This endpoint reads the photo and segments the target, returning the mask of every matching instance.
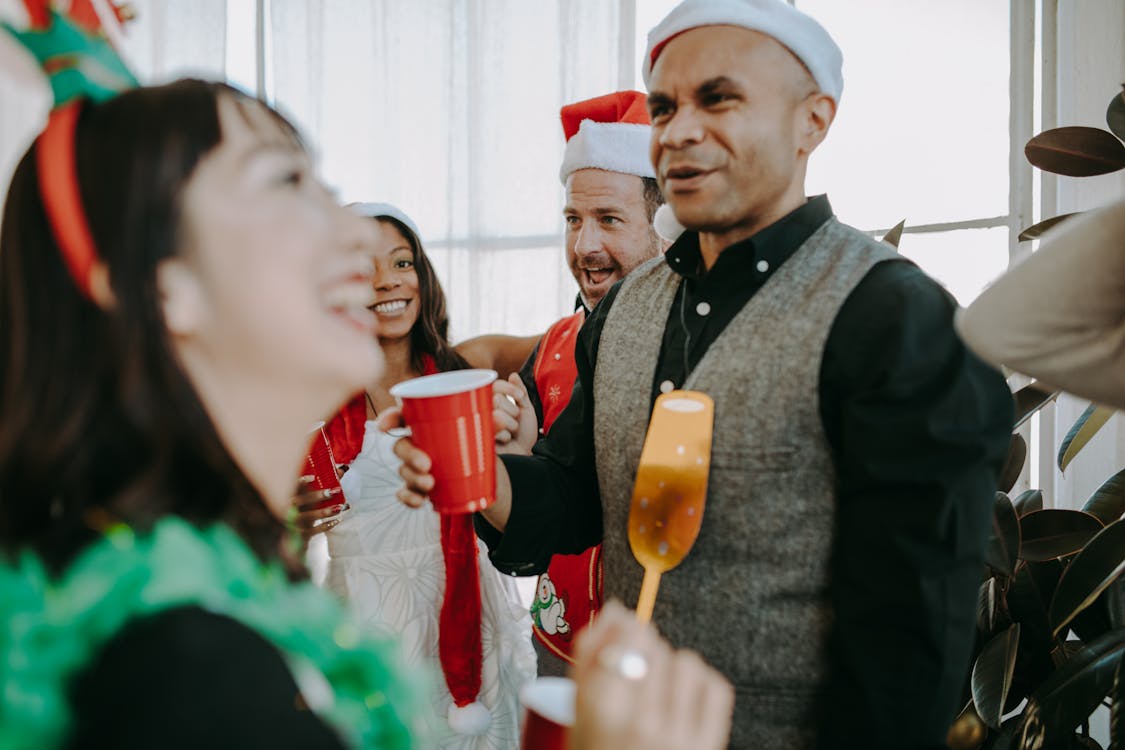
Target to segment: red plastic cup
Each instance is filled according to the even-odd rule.
[[[306,458],[302,477],[315,489],[328,491],[328,497],[311,507],[319,509],[341,503],[338,496],[342,491],[334,457],[327,435],[324,430],[324,422],[316,424],[311,432],[312,440]]]
[[[460,370],[412,379],[393,386],[389,392],[401,401],[403,418],[410,429],[413,442],[431,457],[434,486],[428,497],[438,513],[466,513],[479,511],[491,505],[495,498],[495,450],[492,413],[493,407],[492,384],[498,374],[492,370]]]
[[[520,746],[521,750],[565,750],[569,728],[574,724],[575,700],[575,683],[568,678],[554,677],[540,677],[528,683],[520,690],[519,699],[525,710],[524,723]]]

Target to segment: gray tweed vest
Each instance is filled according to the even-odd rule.
[[[707,350],[683,387],[708,393],[715,401],[714,439],[704,520],[696,544],[682,564],[662,577],[653,621],[675,646],[695,649],[736,685],[735,723],[731,748],[793,749],[813,747],[817,723],[817,702],[826,678],[825,646],[833,615],[827,595],[834,524],[835,472],[820,413],[819,378],[823,351],[832,324],[844,300],[874,264],[899,257],[892,249],[832,219],[819,228],[751,299]],[[634,271],[622,285],[602,331],[594,376],[596,456],[604,518],[604,595],[636,605],[643,571],[630,552],[626,530],[633,483],[650,415],[651,390],[668,314],[681,280],[661,258]]]

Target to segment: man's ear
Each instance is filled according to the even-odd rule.
[[[170,258],[160,262],[157,269],[157,286],[165,324],[172,336],[188,336],[197,331],[205,317],[206,307],[203,290],[198,277],[190,267],[180,258]]]
[[[798,106],[800,125],[798,144],[800,153],[808,155],[817,148],[824,139],[834,119],[836,111],[836,101],[826,94],[818,92],[810,95]]]

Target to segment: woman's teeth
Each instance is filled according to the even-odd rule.
[[[408,304],[408,300],[396,300],[374,305],[371,309],[380,314],[391,314],[399,312],[405,309]]]

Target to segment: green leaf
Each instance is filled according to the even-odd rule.
[[[1049,619],[1049,607],[1062,574],[1063,566],[1059,560],[1051,560],[1046,562],[1026,563],[1020,566],[1016,575],[1006,593],[1006,602],[1012,621],[1021,623],[1022,629],[1021,639],[1023,651],[1036,650],[1046,656],[1054,646]]]
[[[1043,505],[1044,499],[1042,491],[1038,489],[1029,489],[1022,493],[1012,501],[1017,513],[1021,517],[1031,512],[1043,509]]]
[[[1068,626],[1071,632],[1082,642],[1087,642],[1100,637],[1111,630],[1112,626],[1109,620],[1104,593],[1095,602],[1077,614]]]
[[[1125,470],[1121,470],[1105,481],[1101,487],[1089,498],[1082,510],[1096,517],[1106,525],[1113,523],[1125,515]]]
[[[978,598],[976,620],[977,627],[981,637],[986,639],[992,637],[996,614],[996,577],[989,577],[978,589]]]
[[[1002,725],[1001,730],[997,733],[990,733],[989,737],[981,748],[981,750],[1019,750],[1015,744],[1016,733],[1020,726],[1020,717],[1016,716],[1011,718]]]
[[[1112,689],[1114,676],[1125,648],[1125,630],[1115,630],[1083,647],[1051,675],[1030,698],[1024,710],[1019,747],[1053,747],[1066,741],[1078,725],[1084,722]]]
[[[1120,139],[1125,140],[1125,84],[1123,84],[1123,91],[1112,98],[1107,108],[1106,116],[1107,124],[1112,132]]]
[[[1076,455],[1109,420],[1116,411],[1111,408],[1090,404],[1070,429],[1061,444],[1058,452],[1057,461],[1060,471],[1064,471]]]
[[[1075,212],[1058,215],[1041,221],[1021,231],[1018,237],[1018,241],[1021,242],[1039,239],[1050,229],[1066,220],[1084,212]]]
[[[1035,166],[1052,173],[1070,176],[1091,176],[1115,172],[1125,167],[1125,146],[1112,134],[1102,129],[1080,126],[1067,126],[1046,131],[1030,139],[1024,149],[1028,161]]]
[[[1016,418],[1013,429],[1017,429],[1035,413],[1057,397],[1059,391],[1052,391],[1036,381],[1021,388],[1014,394]]]
[[[898,250],[902,234],[905,227],[905,219],[903,219],[886,233],[881,240]]]
[[[991,639],[982,650],[973,667],[971,683],[974,707],[981,718],[990,728],[999,729],[1008,692],[1011,685],[1019,641],[1020,626],[1018,622]]]
[[[1125,578],[1119,578],[1114,584],[1109,587],[1105,593],[1107,617],[1112,628],[1125,628]]]
[[[1010,443],[1009,450],[999,478],[998,485],[999,490],[1006,493],[1012,489],[1020,475],[1027,456],[1027,446],[1025,441],[1019,433],[1013,433]]]
[[[1096,517],[1084,512],[1059,509],[1046,509],[1030,513],[1020,519],[1021,533],[1021,559],[1033,561],[1043,561],[1072,554],[1078,551],[1104,527]]]
[[[1052,639],[1048,616],[1049,605],[1063,569],[1062,563],[1057,560],[1038,563],[1021,563],[1007,591],[998,595],[1006,604],[1010,620],[1021,625],[1020,645],[1012,685],[1009,691],[1007,711],[1015,708],[1015,704],[1032,693],[1056,669],[1050,653],[1056,644]]]
[[[995,492],[992,532],[986,551],[986,563],[996,572],[1007,576],[1011,576],[1019,559],[1020,543],[1020,522],[1011,501],[1005,493]]]
[[[1104,528],[1092,538],[1066,568],[1059,582],[1058,589],[1051,603],[1050,618],[1053,635],[1057,636],[1077,614],[1090,605],[1125,571],[1125,521],[1119,521]]]

